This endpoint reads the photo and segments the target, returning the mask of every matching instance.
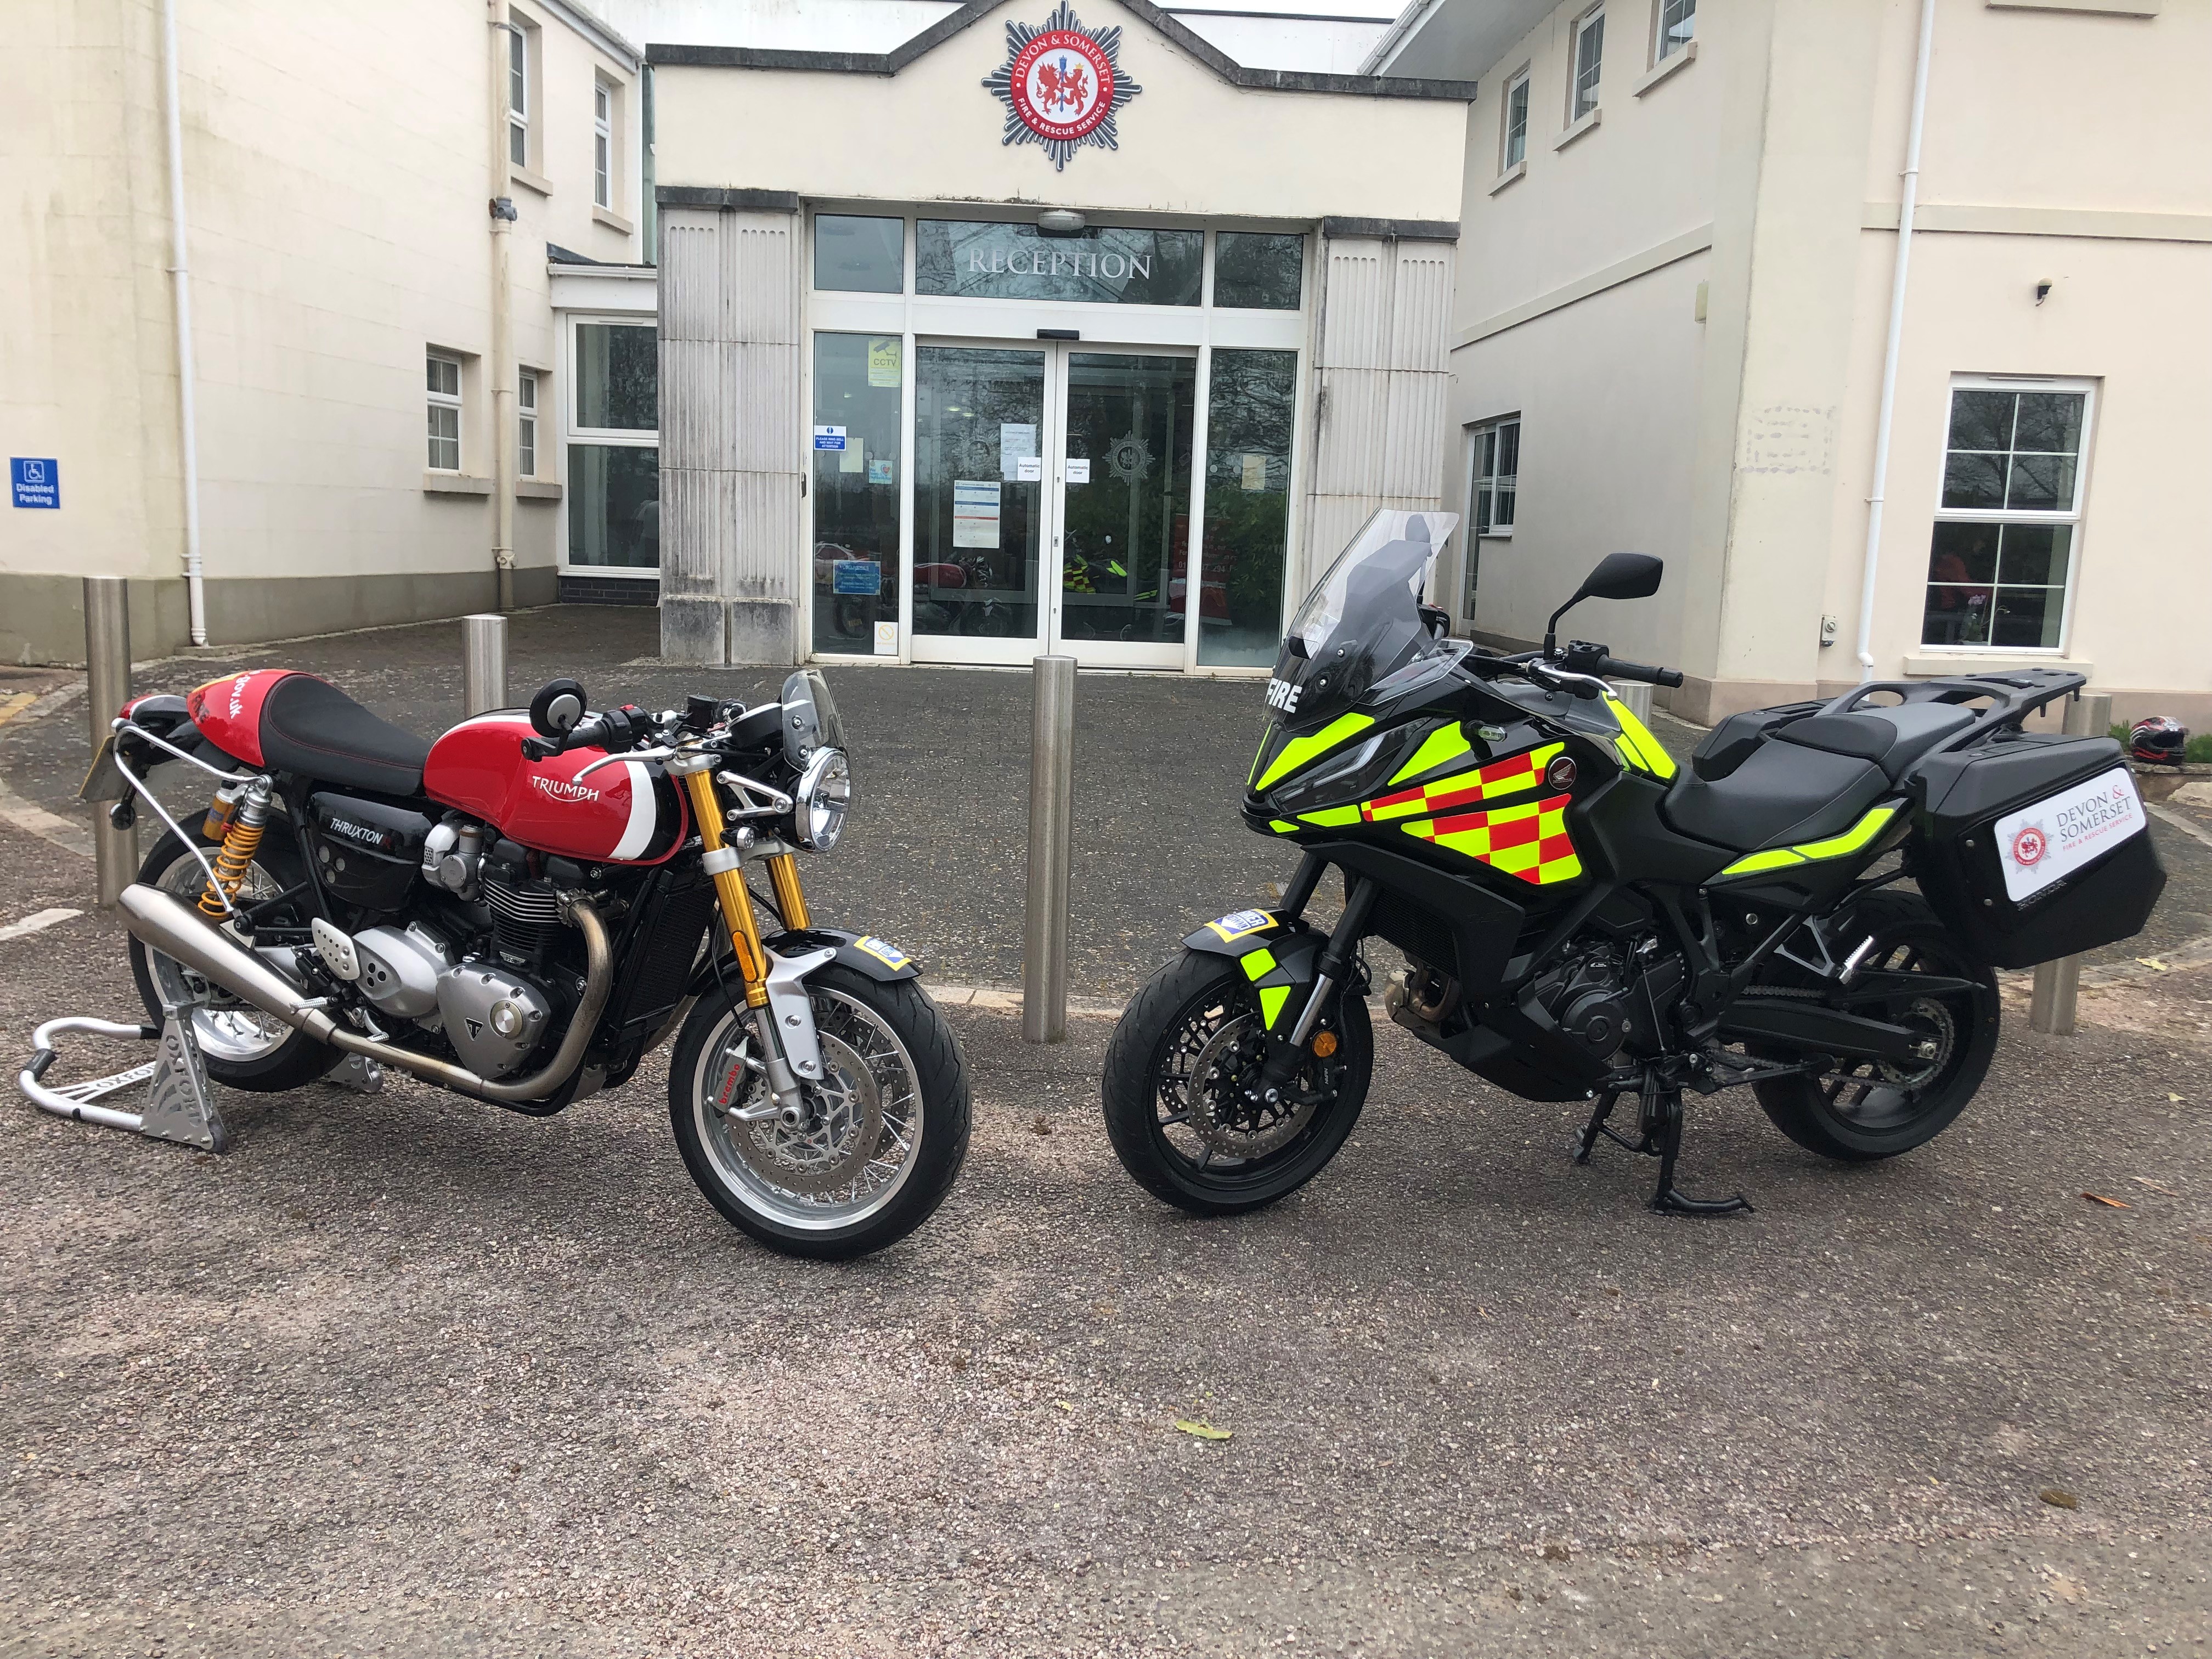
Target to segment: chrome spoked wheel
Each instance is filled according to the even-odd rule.
[[[149,951],[149,969],[160,992],[177,1003],[191,1005],[194,1035],[207,1059],[240,1065],[268,1058],[292,1035],[291,1028],[210,984],[203,975],[165,955]],[[161,890],[196,903],[206,885],[206,874],[197,860],[184,852],[162,871],[156,884]],[[255,902],[275,897],[284,890],[262,863],[251,865],[234,902]]]
[[[816,985],[809,994],[823,1060],[824,1082],[805,1086],[811,1118],[794,1126],[775,1115],[750,1119],[744,1115],[771,1101],[760,1066],[753,1010],[726,1010],[699,1049],[689,1079],[695,1131],[716,1182],[744,1208],[783,1228],[817,1233],[848,1228],[877,1215],[896,1203],[921,1159],[926,1127],[921,1079],[907,1045],[881,1012],[841,990]]]

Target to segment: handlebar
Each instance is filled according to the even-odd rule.
[[[1672,688],[1682,686],[1685,676],[1679,670],[1644,665],[1606,656],[1601,658],[1595,672],[1601,677],[1641,682]]]
[[[584,720],[556,738],[533,736],[523,738],[520,746],[526,758],[538,763],[575,748],[600,748],[612,754],[633,748],[651,726],[650,719],[643,711],[627,705]]]

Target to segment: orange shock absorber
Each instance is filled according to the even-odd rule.
[[[266,780],[257,780],[240,796],[223,835],[223,844],[213,865],[214,882],[204,885],[198,904],[201,913],[218,920],[228,915],[228,899],[233,899],[252,864],[268,818],[272,791]]]

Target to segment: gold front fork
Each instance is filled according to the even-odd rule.
[[[795,855],[787,852],[767,860],[776,906],[785,928],[802,931],[810,926],[809,915],[799,878]]]
[[[768,997],[765,984],[766,960],[745,883],[734,850],[726,848],[723,835],[722,810],[715,793],[710,766],[703,766],[683,776],[700,833],[705,865],[712,877],[735,951],[748,1005],[757,1009],[766,1006]],[[772,870],[781,902],[783,888],[781,873]],[[795,874],[789,878],[794,894],[797,889]]]

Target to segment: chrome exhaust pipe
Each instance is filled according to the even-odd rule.
[[[541,1099],[564,1084],[580,1063],[611,991],[611,953],[605,925],[587,900],[579,897],[563,900],[564,915],[584,934],[586,958],[586,990],[556,1053],[545,1067],[532,1076],[509,1082],[494,1082],[457,1065],[355,1033],[342,1027],[253,953],[239,945],[185,900],[143,883],[126,887],[118,901],[128,931],[148,946],[196,970],[258,1009],[325,1044],[409,1071],[454,1091],[495,1102],[525,1103]]]

